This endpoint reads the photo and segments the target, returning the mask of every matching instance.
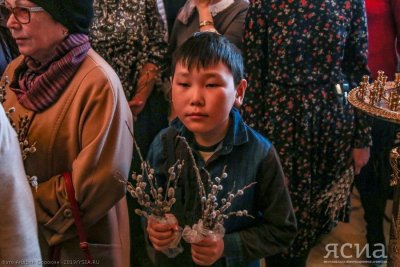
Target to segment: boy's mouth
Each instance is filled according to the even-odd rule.
[[[207,114],[198,112],[194,112],[186,114],[186,117],[195,118],[199,118],[208,117]]]
[[[206,117],[207,115],[207,114],[199,112],[192,112],[185,115],[188,116],[197,116]]]

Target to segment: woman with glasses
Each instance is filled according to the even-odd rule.
[[[125,185],[117,180],[127,178],[131,160],[133,142],[127,127],[132,127],[132,117],[118,77],[112,69],[90,46],[88,33],[93,14],[92,0],[5,0],[5,7],[11,11],[7,25],[22,55],[9,64],[0,82],[0,86],[6,84],[6,99],[3,105],[7,111],[12,111],[11,118],[14,122],[21,142],[25,169],[29,180],[35,185],[32,189],[39,228],[39,237],[42,256],[45,261],[56,260],[62,265],[76,266],[88,263],[91,258],[95,266],[129,266],[129,231],[125,193]]]

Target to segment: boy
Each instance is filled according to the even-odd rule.
[[[192,149],[203,180],[207,186],[207,171],[211,178],[220,176],[225,166],[228,177],[222,181],[223,189],[217,197],[222,198],[230,191],[235,191],[255,181],[256,185],[245,191],[244,195],[234,200],[229,211],[247,210],[255,219],[247,217],[231,217],[224,222],[226,233],[223,240],[214,240],[207,238],[196,244],[188,244],[181,241],[185,252],[171,259],[158,252],[167,248],[170,243],[174,241],[174,227],[157,223],[150,219],[146,230],[150,240],[156,251],[156,265],[161,266],[193,266],[197,265],[228,266],[258,266],[260,258],[283,252],[290,245],[296,234],[296,223],[289,195],[285,185],[281,166],[276,152],[271,143],[242,122],[239,111],[235,108],[242,104],[247,82],[243,78],[243,62],[239,51],[223,37],[213,32],[197,33],[186,41],[174,55],[172,67],[172,101],[178,117],[172,122],[170,127],[162,131],[155,139],[150,149],[148,157],[150,165],[156,170],[156,175],[162,183],[168,176],[168,168],[178,159],[184,159],[185,163],[175,196],[176,200],[171,213],[176,217],[180,227],[191,226],[201,217],[201,207],[196,178],[188,152],[181,139],[176,138],[177,134],[185,137]]]

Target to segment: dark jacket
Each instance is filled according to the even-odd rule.
[[[8,63],[18,55],[18,50],[8,29],[0,25],[0,77],[1,77]]]
[[[220,177],[225,165],[228,178],[223,180],[222,184],[224,189],[218,195],[220,199],[226,196],[229,191],[236,191],[255,181],[256,185],[246,190],[243,196],[236,199],[228,211],[247,210],[255,219],[247,217],[231,217],[224,222],[226,233],[224,239],[224,257],[217,261],[213,266],[258,266],[258,259],[285,251],[291,245],[296,233],[296,222],[287,188],[284,183],[284,177],[278,156],[272,144],[267,140],[244,123],[238,111],[234,109],[230,113],[231,124],[226,136],[213,155],[206,163],[194,149],[194,154],[203,179],[207,179],[205,170],[210,173],[211,178]],[[168,168],[178,159],[184,159],[185,165],[176,192],[177,201],[173,207],[172,213],[177,217],[180,226],[193,225],[200,218],[201,210],[200,199],[193,167],[186,148],[181,140],[174,137],[178,133],[185,138],[192,147],[194,141],[193,134],[187,130],[177,118],[169,128],[165,129],[155,138],[148,155],[149,163],[156,171],[157,176],[162,183],[166,179]],[[191,256],[189,245],[182,241],[185,251],[172,260],[160,253],[156,256],[157,266],[194,266]]]

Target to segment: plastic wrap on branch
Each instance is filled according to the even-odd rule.
[[[223,239],[225,232],[225,228],[220,223],[216,224],[213,230],[210,230],[204,227],[202,219],[200,219],[196,225],[195,223],[192,227],[188,226],[184,227],[182,235],[184,240],[188,243],[196,243],[200,242],[205,238],[210,238],[213,240],[218,240]]]

